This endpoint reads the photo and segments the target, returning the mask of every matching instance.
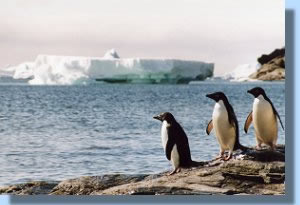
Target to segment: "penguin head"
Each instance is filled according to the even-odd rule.
[[[251,94],[256,98],[260,95],[264,96],[265,98],[266,95],[264,90],[260,87],[256,87],[252,89],[247,91],[247,92]]]
[[[168,112],[164,112],[160,114],[153,117],[153,118],[161,121],[162,122],[166,120],[169,124],[170,123],[175,120],[174,116],[170,113]]]
[[[223,92],[214,92],[216,93],[208,94],[207,93],[206,97],[210,98],[216,101],[217,102],[220,100],[227,101],[227,98]]]

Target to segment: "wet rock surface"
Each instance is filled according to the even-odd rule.
[[[45,194],[49,194],[56,185],[57,187],[58,182],[53,182],[37,181],[33,181],[35,182],[30,182],[26,183],[13,185],[5,187],[0,187],[0,194],[4,194],[23,195],[30,195]]]
[[[278,145],[276,152],[271,151],[267,148],[260,150],[251,149],[245,153],[236,153],[230,161],[224,161],[219,159],[205,162],[201,166],[188,169],[184,169],[179,173],[169,176],[167,172],[150,175],[129,175],[117,174],[98,176],[87,176],[66,180],[59,182],[32,182],[4,187],[0,187],[0,194],[31,195],[41,194],[60,195],[177,195],[181,194],[194,195],[213,195],[256,194],[281,195],[285,193],[285,145]]]

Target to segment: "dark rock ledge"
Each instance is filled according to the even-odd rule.
[[[272,52],[269,54],[265,54],[258,58],[258,62],[262,65],[261,68],[254,73],[249,76],[252,79],[256,79],[265,81],[284,80],[285,80],[285,48],[280,48],[282,49],[276,49]]]
[[[118,174],[98,176],[87,176],[66,180],[59,182],[32,182],[8,186],[4,187],[0,187],[0,194],[25,195],[36,195],[40,194],[57,195],[156,195],[177,194],[200,195],[212,195],[216,194],[227,195],[244,195],[253,194],[260,195],[264,194],[271,195],[281,195],[285,194],[285,149],[284,145],[279,145],[275,153],[266,149],[259,151],[252,149],[245,154],[236,153],[234,158],[226,162],[219,160],[215,160],[203,162],[203,166],[190,169],[184,169],[179,173],[169,176],[165,173],[150,175],[126,175]]]

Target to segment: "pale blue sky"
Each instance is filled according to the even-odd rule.
[[[217,75],[231,70],[239,64],[255,62],[257,57],[263,53],[270,52],[276,48],[284,46],[284,29],[285,25],[284,10],[284,0],[157,0],[87,0],[83,1],[63,0],[42,1],[38,0],[3,0],[0,4],[0,68],[9,63],[13,65],[26,61],[32,61],[39,54],[94,56],[102,56],[109,48],[115,48],[121,57],[158,57],[192,59],[214,62]]]

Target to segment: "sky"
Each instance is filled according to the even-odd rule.
[[[284,0],[157,0],[53,0],[49,1],[33,0],[3,0],[0,4],[0,68],[8,64],[16,65],[26,61],[33,61],[38,54],[77,56],[89,56],[102,57],[107,50],[115,48],[120,57],[175,58],[197,60],[215,63],[215,76],[221,75],[232,70],[238,65],[242,64],[255,63],[258,56],[285,46],[285,25]]]

